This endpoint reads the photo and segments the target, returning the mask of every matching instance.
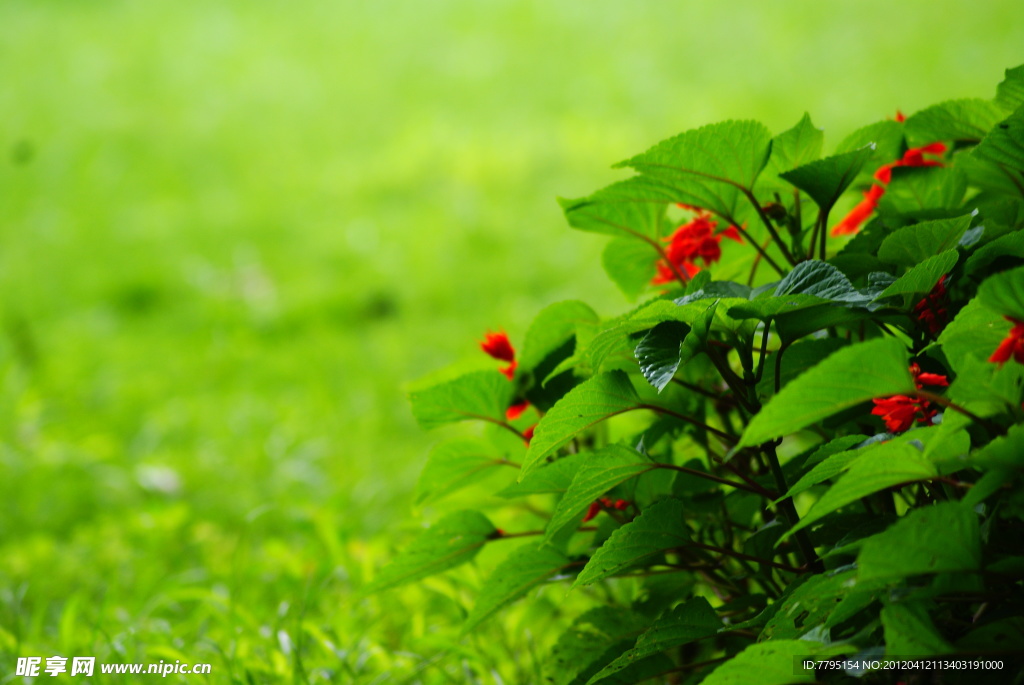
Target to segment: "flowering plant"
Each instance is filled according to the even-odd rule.
[[[571,617],[547,662],[549,683],[683,682],[776,684],[859,677],[878,683],[913,677],[895,670],[831,669],[828,660],[947,655],[996,660],[1014,669],[1024,646],[1024,490],[1024,66],[1008,71],[993,100],[955,100],[859,129],[823,158],[823,135],[808,118],[774,137],[756,121],[728,121],[679,134],[620,164],[637,173],[587,197],[560,202],[571,227],[612,236],[603,260],[610,276],[639,306],[606,320],[581,301],[559,302],[542,311],[521,340],[520,354],[505,333],[488,333],[479,347],[505,366],[468,373],[411,393],[413,414],[425,429],[471,420],[482,427],[474,436],[448,439],[432,449],[420,482],[418,502],[433,502],[478,483],[493,470],[507,474],[499,495],[512,505],[451,512],[438,520],[369,582],[366,592],[381,591],[471,562],[486,544],[507,547],[467,614],[467,632],[518,600],[556,585],[582,594],[593,609]],[[1009,671],[971,672],[971,683],[991,675],[1003,683]]]

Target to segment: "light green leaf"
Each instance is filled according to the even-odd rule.
[[[789,314],[818,306],[831,304],[830,300],[811,295],[794,294],[780,297],[773,296],[763,297],[736,305],[729,308],[728,315],[735,319],[746,319],[753,318],[764,320],[782,315]]]
[[[780,175],[784,179],[805,192],[815,201],[823,212],[829,212],[841,195],[852,183],[874,153],[874,145],[869,145],[858,150],[835,155],[803,165]]]
[[[581,453],[564,456],[539,468],[534,469],[520,481],[513,483],[496,494],[501,497],[512,498],[536,494],[562,494],[566,492],[574,477],[576,472],[582,465]]]
[[[616,486],[624,482],[656,468],[658,464],[643,456],[633,448],[622,445],[610,445],[592,453],[585,453],[582,458],[582,463],[566,493],[559,502],[546,528],[545,540],[549,540],[564,528],[571,525],[578,526],[584,512],[590,504]]]
[[[874,398],[914,392],[916,388],[909,372],[907,350],[899,341],[893,338],[873,340],[841,349],[791,382],[777,395],[771,399],[751,421],[741,438],[739,447],[752,446],[805,428],[820,420]]]
[[[894,604],[884,607],[881,612],[881,618],[886,646],[886,657],[932,656],[952,653],[956,650],[940,636],[928,614],[925,605],[919,602]]]
[[[958,260],[958,250],[952,249],[931,257],[916,265],[890,285],[877,297],[875,301],[895,297],[903,297],[903,307],[907,306],[919,296],[929,293],[935,286],[943,275],[948,274]]]
[[[977,514],[956,502],[945,502],[912,511],[885,531],[866,540],[857,558],[858,577],[861,581],[876,580],[895,581],[914,575],[977,570],[981,565],[980,531]]]
[[[619,573],[667,551],[684,546],[689,540],[689,533],[683,520],[684,506],[680,500],[668,498],[660,501],[648,507],[633,521],[615,530],[591,558],[578,577],[573,587],[591,584],[599,580]]]
[[[970,226],[972,214],[956,218],[922,222],[899,229],[886,237],[878,251],[878,257],[883,261],[905,267],[910,267],[948,250],[956,249],[959,240]]]
[[[548,355],[562,347],[576,332],[580,325],[596,325],[599,320],[598,316],[590,306],[580,301],[570,300],[552,304],[542,310],[535,318],[525,336],[519,359],[520,366],[525,369],[532,369],[543,362]]]
[[[913,445],[895,442],[887,442],[862,452],[848,466],[845,474],[828,490],[820,498],[792,529],[787,536],[809,525],[844,506],[882,489],[903,483],[929,479],[939,475],[935,465],[929,460]],[[830,459],[842,461],[841,454]]]
[[[650,244],[629,238],[619,238],[609,241],[602,254],[602,263],[606,272],[628,299],[634,300],[648,287],[656,272],[655,264],[659,255]]]
[[[451,513],[420,534],[408,547],[400,552],[397,557],[379,571],[377,575],[359,594],[365,595],[395,587],[427,577],[458,566],[473,559],[487,540],[494,536],[496,529],[486,517],[478,512],[465,510]]]
[[[985,280],[978,290],[978,298],[985,306],[999,314],[1020,320],[1024,320],[1024,266],[994,275]]]
[[[861,149],[871,144],[875,144],[875,150],[862,171],[862,176],[870,176],[881,166],[899,158],[902,152],[903,142],[903,125],[893,120],[885,120],[864,127],[855,131],[842,141],[836,148],[836,153],[845,153]]]
[[[468,633],[505,606],[520,598],[552,577],[572,566],[572,562],[563,554],[551,546],[528,544],[516,549],[501,563],[495,569],[482,586],[482,590],[467,618],[462,630],[463,635]]]
[[[708,677],[701,681],[703,685],[787,685],[799,683],[813,683],[817,682],[814,669],[799,672],[799,657],[805,656],[813,658],[850,652],[850,646],[840,644],[827,646],[806,640],[772,640],[765,642],[753,644],[715,669]]]
[[[792,128],[776,136],[772,142],[771,152],[766,171],[776,176],[793,169],[817,160],[821,155],[824,135],[822,130],[814,126],[809,115],[805,113],[799,122]]]
[[[884,215],[897,215],[905,217],[933,218],[938,214],[944,216],[958,211],[950,209],[959,206],[967,189],[968,175],[960,168],[958,163],[952,166],[898,167],[893,169],[891,179],[879,203],[879,212]]]
[[[1024,105],[1024,64],[1011,69],[1006,69],[1004,79],[997,87],[997,94],[994,101],[1006,111],[1013,111]]]
[[[1010,117],[996,125],[980,144],[971,151],[969,157],[979,165],[968,167],[974,181],[990,181],[982,186],[998,191],[1006,192],[1019,198],[1024,192],[1024,107],[1017,109]],[[994,170],[988,174],[979,175],[980,167],[987,167]]]
[[[695,597],[676,607],[658,619],[647,631],[640,635],[634,647],[617,658],[588,681],[586,685],[594,685],[603,682],[643,659],[715,634],[722,628],[722,622],[705,598]]]
[[[616,167],[631,167],[648,177],[675,201],[704,208],[721,216],[730,217],[735,215],[741,188],[752,189],[755,181],[768,160],[771,146],[771,134],[761,123],[750,121],[728,121],[692,130],[661,142],[642,154],[620,163]]]
[[[410,393],[409,397],[413,414],[420,426],[428,430],[450,423],[468,420],[504,421],[505,411],[511,403],[514,387],[504,376],[495,370],[488,370],[469,373],[447,382]]]
[[[620,371],[611,371],[594,376],[572,390],[556,403],[545,415],[537,425],[526,455],[520,480],[531,471],[543,464],[544,459],[572,440],[579,433],[611,417],[636,408],[641,402],[627,374]]]
[[[570,225],[576,229],[622,237],[651,241],[659,239],[663,232],[663,223],[666,207],[673,199],[662,190],[638,177],[634,177],[614,184],[598,191],[588,197],[574,200],[560,198],[559,202]]]
[[[462,488],[467,487],[483,479],[490,474],[491,467],[511,464],[507,460],[496,454],[495,448],[486,442],[474,439],[454,439],[437,444],[432,450],[417,482],[415,500],[417,506],[440,499]]]
[[[953,370],[961,376],[969,358],[985,361],[998,346],[1010,328],[1009,324],[995,312],[982,305],[980,298],[975,298],[968,303],[946,327],[940,335],[938,341]]]
[[[978,143],[1005,115],[1004,111],[992,101],[980,99],[958,99],[937,104],[920,111],[907,118],[904,124],[905,134],[910,147],[918,147],[938,141],[953,141],[963,143]]]

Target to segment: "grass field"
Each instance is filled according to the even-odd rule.
[[[969,8],[968,2],[583,2],[259,2],[7,0],[0,4],[0,543],[0,682],[13,682],[17,656],[94,656],[109,662],[187,661],[213,664],[208,682],[538,683],[537,665],[568,606],[560,595],[508,614],[465,640],[453,633],[478,570],[362,601],[351,594],[412,531],[411,489],[432,437],[417,430],[405,403],[403,385],[460,359],[477,359],[476,341],[486,329],[506,328],[515,341],[541,305],[581,297],[610,315],[626,304],[600,272],[601,240],[569,231],[553,198],[583,195],[620,176],[608,166],[678,131],[726,118],[758,118],[778,132],[807,112],[826,130],[826,148],[858,126],[954,97],[989,97],[1004,68],[1024,62],[1024,4],[1000,0]]]

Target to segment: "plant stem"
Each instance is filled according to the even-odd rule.
[[[800,569],[796,568],[767,559],[741,553],[729,549],[706,544],[694,541],[691,541],[687,544],[709,551],[740,559],[762,564],[785,571],[796,573],[800,573]]]
[[[805,566],[817,573],[825,571],[821,561],[817,556],[813,546],[805,530],[799,530],[794,535]],[[775,443],[769,442],[760,447],[768,459],[778,489],[784,493],[788,492],[789,488],[781,468],[776,451]],[[796,526],[799,521],[799,517],[791,498],[786,498],[778,503],[778,508],[789,524],[790,528]]]
[[[736,437],[722,431],[706,424],[691,417],[660,406],[645,404],[640,404],[635,409],[647,409],[661,414],[668,415],[705,430],[715,435],[725,442],[730,445],[734,445],[738,441]]]
[[[752,205],[768,231],[773,240],[791,266],[795,266],[796,262],[793,257],[788,248],[777,232],[775,228],[754,195],[749,189],[743,188],[742,191]]]
[[[754,483],[753,485],[735,481],[698,470],[672,464],[663,463],[659,463],[655,468],[677,471],[729,486],[738,489],[760,495],[770,500],[775,499],[778,495]]]

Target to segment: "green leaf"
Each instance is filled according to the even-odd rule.
[[[909,306],[912,300],[931,291],[943,275],[948,274],[958,260],[959,254],[956,249],[951,249],[929,258],[915,266],[885,289],[875,300],[882,300],[894,297],[902,297],[903,307]]]
[[[997,94],[994,101],[1006,111],[1013,111],[1024,105],[1024,65],[1006,70],[1004,79],[997,87]]]
[[[855,571],[848,571],[830,575],[814,575],[783,600],[782,606],[767,623],[758,638],[759,641],[792,639],[799,638],[826,625],[833,611],[849,593],[854,584]]]
[[[638,635],[649,626],[649,618],[617,607],[598,607],[587,612],[575,620],[568,630],[560,636],[548,660],[544,682],[553,685],[583,685],[604,666],[633,645]],[[636,664],[639,672],[647,669],[649,662],[656,668],[650,673],[654,675],[672,668],[672,663],[665,660],[646,660],[640,664]],[[637,676],[626,682],[641,682],[643,674],[629,669],[620,676]]]
[[[770,400],[752,420],[742,435],[739,447],[758,445],[771,439],[803,429],[824,418],[874,398],[914,392],[916,388],[909,372],[907,350],[899,341],[893,338],[883,338],[855,345],[838,350],[822,362],[795,379]]]
[[[815,201],[823,212],[829,212],[841,195],[853,182],[875,151],[873,144],[857,150],[835,155],[803,165],[782,174],[780,176],[805,192]]]
[[[415,500],[417,506],[440,499],[462,488],[467,487],[483,479],[489,475],[491,467],[510,464],[507,460],[495,454],[495,448],[484,441],[473,439],[455,439],[440,443],[433,448],[417,482]]]
[[[956,650],[940,636],[929,616],[925,605],[920,602],[905,602],[884,607],[881,612],[881,619],[884,631],[887,657],[933,656],[952,653]]]
[[[957,502],[945,502],[913,510],[885,531],[866,540],[857,558],[858,577],[861,581],[880,580],[891,582],[915,575],[977,570],[981,565],[981,550],[980,531],[977,514]]]
[[[576,229],[651,242],[660,238],[663,232],[663,223],[667,204],[673,200],[664,191],[637,177],[613,184],[598,191],[588,197],[574,200],[558,198],[570,226]]]
[[[679,367],[685,364],[703,351],[719,301],[717,299],[697,317],[690,326],[678,321],[668,321],[660,323],[651,330],[636,347],[635,355],[640,365],[641,371],[650,384],[660,393],[671,381]]]
[[[582,515],[590,504],[616,486],[624,482],[658,467],[658,465],[642,455],[634,449],[623,445],[611,445],[583,456],[583,462],[564,496],[559,502],[546,529],[545,540],[548,540],[567,526],[580,524]]]
[[[809,489],[813,486],[833,478],[846,471],[848,467],[863,454],[857,450],[850,450],[836,453],[817,464],[806,474],[793,484],[787,492],[776,500],[775,503],[792,497]]]
[[[870,313],[862,309],[852,309],[845,306],[831,305],[825,305],[820,307],[798,308],[794,313],[779,313],[775,319],[776,330],[781,340],[786,343],[791,343],[807,335],[831,327],[849,325],[868,317]]]
[[[811,295],[828,300],[840,299],[856,290],[847,277],[838,269],[829,263],[818,260],[809,260],[800,263],[781,280],[777,286],[774,294],[778,297],[793,294]]]
[[[959,163],[953,166],[899,167],[893,169],[891,179],[879,203],[879,212],[886,216],[896,215],[906,217],[934,218],[938,214],[944,218],[951,213],[958,213],[963,210],[949,209],[959,206],[967,189],[968,174],[959,168]]]
[[[692,130],[661,142],[642,154],[620,163],[616,167],[631,167],[649,177],[676,201],[703,208],[725,217],[734,217],[741,188],[752,189],[755,181],[768,160],[771,146],[771,134],[761,123],[750,121],[728,121]]]
[[[746,319],[755,318],[761,320],[765,320],[819,306],[831,304],[830,300],[811,295],[794,294],[780,297],[773,296],[763,297],[736,305],[729,308],[728,315],[735,319]]]
[[[985,276],[999,269],[990,269],[991,266],[999,261],[1013,258],[1024,259],[1024,231],[1017,231],[1002,236],[975,250],[966,261],[964,267],[964,273],[969,276],[980,274]]]
[[[531,590],[543,584],[553,576],[572,566],[572,562],[564,555],[551,546],[528,544],[516,549],[501,563],[495,569],[482,586],[482,590],[467,618],[462,630],[463,635],[468,633],[505,606],[527,594]]]
[[[628,299],[634,300],[648,287],[656,272],[657,254],[650,244],[629,238],[618,238],[609,241],[603,252],[602,263],[606,272]]]
[[[814,126],[809,115],[805,113],[799,122],[792,128],[776,136],[772,141],[771,152],[766,171],[776,176],[800,166],[805,165],[818,159],[821,155],[824,135],[822,130]]]
[[[780,380],[780,387],[784,387],[790,382],[809,369],[815,366],[840,348],[847,345],[847,341],[840,338],[823,338],[800,341],[787,348],[782,356]],[[765,365],[762,380],[757,384],[758,395],[767,398],[775,394],[776,369],[775,364],[776,359],[769,358]]]
[[[987,469],[1024,470],[1024,424],[1015,424],[1008,429],[1006,435],[995,438],[989,444],[972,454],[970,461],[972,465]]]
[[[1024,320],[1024,266],[1009,271],[997,274],[988,278],[978,289],[978,298],[985,306],[1001,315],[1010,317],[1020,320]]]
[[[904,123],[905,134],[910,147],[918,147],[938,141],[954,141],[962,143],[978,143],[1005,115],[1004,111],[992,101],[980,99],[958,99],[937,104],[920,111],[909,117]]]
[[[599,320],[598,316],[590,306],[580,301],[571,300],[552,304],[542,310],[535,318],[525,336],[519,359],[520,367],[531,371],[575,335],[579,325],[596,325]]]
[[[982,167],[986,166],[992,169],[997,178],[991,178],[991,174],[984,176],[983,180],[990,180],[983,187],[988,186],[993,190],[1007,192],[1018,197],[1024,193],[1024,108],[1019,108],[1010,117],[996,125],[977,147],[973,149],[968,157]],[[978,166],[973,166],[968,169],[972,173],[972,180],[978,180]]]
[[[498,492],[498,496],[509,498],[519,497],[536,494],[562,494],[566,492],[574,477],[576,472],[582,465],[581,454],[577,453],[564,456],[533,470],[519,481]]]
[[[809,510],[786,536],[809,525],[840,508],[874,492],[903,483],[929,479],[938,476],[936,466],[913,445],[895,442],[888,442],[864,451],[847,467],[846,472]]]
[[[910,267],[946,251],[955,249],[964,233],[970,226],[972,214],[956,218],[922,222],[902,228],[888,235],[882,243],[878,251],[878,257],[883,261],[905,267]]]
[[[958,375],[962,374],[969,359],[986,360],[998,346],[1010,328],[1007,322],[995,312],[982,305],[980,298],[975,298],[968,303],[946,327],[940,335],[938,341],[951,367]]]
[[[491,370],[469,373],[444,383],[410,393],[409,397],[413,414],[420,426],[428,430],[450,423],[468,420],[483,420],[503,422],[505,413],[512,400],[514,386],[501,373]]]
[[[486,517],[478,512],[465,510],[451,513],[420,534],[408,547],[400,552],[397,557],[379,571],[377,575],[359,594],[366,595],[412,582],[458,566],[473,559],[485,543],[495,535],[496,529]]]
[[[640,400],[628,376],[622,371],[611,371],[594,376],[567,393],[538,423],[526,455],[520,480],[531,471],[543,464],[544,459],[572,440],[579,433],[615,415],[637,408]]]
[[[573,587],[588,585],[602,579],[619,573],[665,552],[685,545],[690,539],[683,519],[684,507],[680,500],[669,498],[660,501],[648,507],[633,521],[615,530],[612,534],[594,554],[578,577]]]
[[[957,377],[945,395],[952,401],[963,406],[982,417],[990,417],[1009,412],[1013,413],[1021,405],[1024,386],[1024,366],[1013,362],[1001,366],[972,354],[959,360]],[[1008,331],[1010,326],[1009,322],[1001,322],[1004,331]]]
[[[587,685],[595,685],[621,672],[635,663],[650,656],[714,635],[722,628],[722,622],[705,598],[695,597],[676,607],[658,619],[650,629],[640,635],[634,647],[620,656],[589,680]]]
[[[715,669],[708,677],[701,681],[702,685],[785,685],[816,682],[815,671],[812,669],[800,672],[799,657],[821,657],[831,654],[838,654],[850,651],[850,647],[839,644],[827,646],[806,640],[771,640],[766,642],[753,644]]]

